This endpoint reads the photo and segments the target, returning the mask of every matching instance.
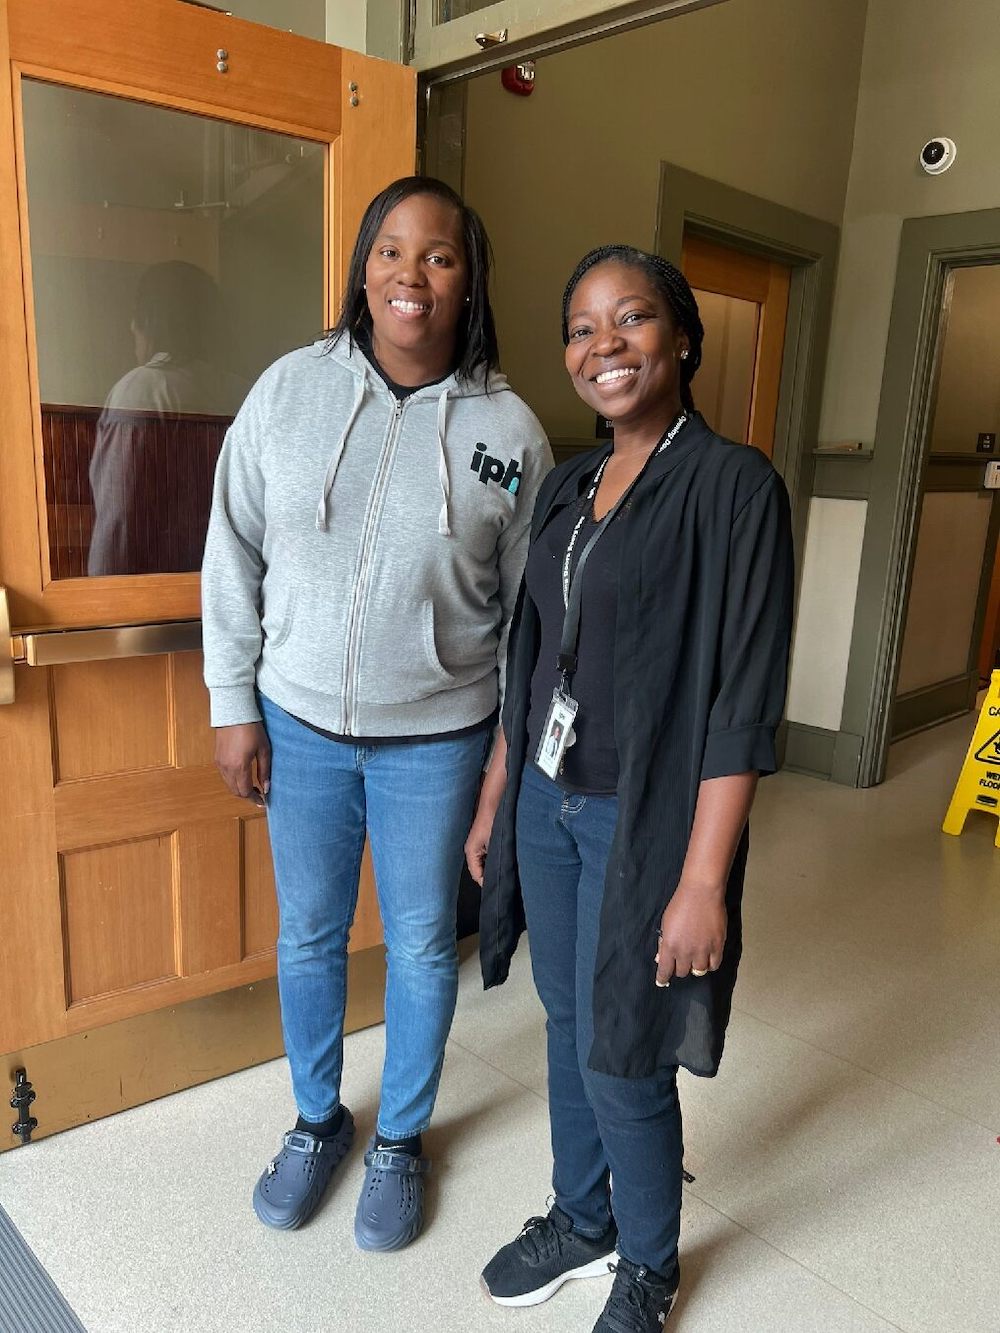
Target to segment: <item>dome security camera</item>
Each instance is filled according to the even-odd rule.
[[[920,152],[919,158],[920,164],[924,172],[930,175],[937,175],[946,171],[954,164],[957,154],[957,146],[953,140],[943,136],[933,138],[924,144]]]

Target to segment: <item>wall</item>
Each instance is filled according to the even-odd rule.
[[[828,221],[841,221],[850,164],[865,16],[865,0],[842,0],[836,5],[803,5],[800,0],[736,0],[546,58],[538,63],[537,87],[529,99],[505,93],[495,73],[469,84],[465,190],[488,224],[497,255],[496,306],[506,367],[516,389],[530,401],[553,436],[592,436],[594,418],[577,400],[563,372],[558,315],[562,287],[576,260],[593,245],[617,239],[650,248],[654,243],[660,163],[664,160]]]
[[[944,7],[935,0],[869,0],[853,156],[842,231],[842,243],[820,428],[821,441],[854,440],[870,446],[875,439],[903,219],[968,212],[1000,206],[1000,161],[995,150],[996,63],[995,52],[996,10],[992,0],[959,0]],[[858,601],[851,631],[830,641],[830,655],[840,661],[849,647],[840,730],[860,737],[870,723],[870,693],[877,668],[878,628],[892,580],[881,535],[892,530],[896,495],[892,476],[870,496],[864,554],[859,564],[853,551],[833,553],[841,601]],[[958,142],[957,163],[941,177],[927,176],[917,162],[924,141],[945,134]],[[886,476],[885,461],[874,460],[872,475]],[[914,638],[911,634],[906,666],[912,663]],[[896,451],[899,442],[887,440],[886,447]]]
[[[956,0],[944,6],[939,0],[870,0],[852,166],[845,211],[841,257],[821,430],[822,439],[874,440],[902,218],[996,207],[1000,202],[1000,154],[996,152],[997,60],[996,0]],[[926,176],[916,161],[923,142],[941,134],[955,139],[959,150],[955,165],[941,177]]]
[[[302,36],[324,40],[326,35],[326,0],[227,0],[223,7],[230,10],[237,17],[290,31]]]
[[[329,43],[357,51],[364,52],[367,48],[367,10],[366,0],[325,0],[326,21],[325,38]]]

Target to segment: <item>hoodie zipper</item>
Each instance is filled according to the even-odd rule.
[[[345,736],[355,735],[356,681],[363,607],[365,603],[375,541],[405,404],[403,400],[396,399],[377,469],[373,491],[365,519],[349,617],[342,701]]]

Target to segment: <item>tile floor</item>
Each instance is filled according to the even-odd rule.
[[[1000,1333],[1000,852],[993,850],[993,820],[974,816],[961,840],[940,835],[939,824],[973,723],[963,719],[894,747],[887,784],[862,793],[783,773],[762,785],[747,896],[747,944],[725,1062],[714,1082],[683,1078],[688,1164],[698,1179],[687,1191],[683,1237],[684,1288],[671,1328],[681,1333]],[[474,955],[466,957],[437,1120],[427,1142],[435,1161],[428,1228],[416,1245],[396,1256],[365,1256],[353,1248],[352,1219],[361,1169],[359,1143],[315,1222],[293,1235],[263,1230],[249,1209],[250,1189],[291,1115],[284,1062],[276,1062],[0,1157],[0,1199],[92,1333],[451,1333],[460,1329],[590,1333],[609,1282],[574,1283],[535,1311],[501,1311],[480,1295],[476,1276],[485,1259],[546,1201],[549,1172],[542,1017],[522,949],[505,990],[482,994]],[[383,1034],[374,1029],[349,1037],[344,1095],[366,1136],[374,1117]]]

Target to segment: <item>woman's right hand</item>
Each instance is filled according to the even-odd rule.
[[[238,797],[249,799],[257,806],[263,808],[270,788],[271,746],[262,722],[221,727],[216,730],[215,762],[230,792]],[[256,778],[253,770],[256,763]]]
[[[487,851],[496,814],[501,803],[506,782],[506,767],[507,747],[505,737],[501,728],[497,733],[492,757],[482,785],[472,826],[464,848],[467,867],[472,878],[479,886],[483,886]]]
[[[479,886],[483,887],[485,868],[485,862],[495,816],[495,808],[488,802],[480,801],[471,829],[464,848],[466,863],[470,875]]]

